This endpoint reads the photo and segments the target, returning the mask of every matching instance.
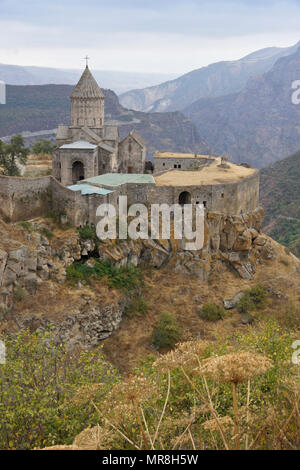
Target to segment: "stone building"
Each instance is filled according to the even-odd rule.
[[[177,169],[187,171],[195,171],[209,165],[215,161],[215,157],[207,155],[191,154],[178,153],[168,152],[156,152],[154,159],[154,170],[156,173],[162,171]]]
[[[104,115],[105,97],[89,69],[87,65],[78,83],[75,87],[70,97],[71,101],[71,126],[59,125],[56,138],[57,147],[53,155],[53,176],[65,186],[71,185],[81,180],[102,174],[118,172],[127,173],[145,173],[146,143],[136,131],[131,131],[129,135],[120,142],[118,126],[106,124]]]
[[[143,173],[145,170],[146,148],[146,143],[138,133],[134,130],[129,133],[129,135],[122,140],[119,145],[119,152],[122,170],[127,173]]]

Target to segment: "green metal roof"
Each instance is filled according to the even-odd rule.
[[[153,176],[148,174],[132,174],[110,173],[105,174],[90,178],[84,180],[84,183],[99,185],[114,186],[119,186],[127,183],[144,184],[150,183],[155,184]]]
[[[68,190],[69,189],[73,191],[81,191],[82,195],[93,194],[97,194],[104,195],[114,192],[103,188],[98,188],[89,184],[76,184],[74,185],[68,186]]]

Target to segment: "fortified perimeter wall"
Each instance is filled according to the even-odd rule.
[[[51,209],[51,181],[52,177],[30,178],[12,177],[0,176],[0,213],[5,217],[12,221],[24,220],[40,216],[40,215],[45,214]]]
[[[0,215],[13,222],[29,220],[30,219],[43,216],[52,211],[59,213],[65,217],[68,222],[75,226],[83,226],[87,224],[96,225],[96,210],[99,205],[103,203],[110,202],[116,206],[117,201],[115,192],[105,195],[93,194],[83,196],[80,191],[72,191],[61,184],[53,177],[49,176],[38,178],[29,178],[0,176]]]
[[[191,204],[201,203],[205,205],[207,211],[218,212],[227,215],[237,215],[250,212],[257,209],[259,205],[259,174],[257,172],[239,181],[229,183],[209,185],[183,185],[161,185],[156,181],[156,185],[150,184],[145,185],[129,184],[127,186],[129,204],[140,202],[150,204],[170,204],[179,203],[181,193],[189,193]]]
[[[107,194],[90,194],[82,195],[80,191],[73,191],[64,186],[51,176],[39,178],[28,178],[0,176],[0,213],[13,222],[43,216],[52,210],[65,216],[68,222],[75,226],[96,225],[96,211],[99,205],[105,203],[110,203],[117,207],[118,195],[127,195],[129,205],[136,203],[153,204],[170,204],[181,203],[204,204],[207,212],[216,212],[228,216],[241,215],[253,212],[259,207],[259,173],[254,171],[248,176],[234,181],[211,184],[186,184],[189,182],[194,183],[193,174],[188,172],[165,173],[155,178],[155,183],[129,183],[113,187],[101,184],[101,186],[113,191]],[[190,174],[191,178],[184,180],[184,174]]]

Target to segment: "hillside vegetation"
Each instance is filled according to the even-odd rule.
[[[299,352],[292,348],[300,333],[300,261],[275,241],[270,240],[275,255],[258,262],[254,280],[243,279],[226,266],[214,272],[208,281],[202,281],[195,275],[179,273],[169,266],[151,267],[149,261],[136,267],[113,267],[96,256],[91,243],[96,232],[91,228],[83,227],[77,230],[57,222],[54,213],[46,218],[12,224],[0,223],[2,249],[15,253],[18,245],[41,240],[44,253],[51,245],[54,250],[47,263],[55,269],[55,275],[41,278],[33,295],[19,284],[14,291],[10,311],[1,305],[0,337],[7,346],[7,362],[0,366],[0,449],[29,449],[50,447],[57,449],[299,449]],[[78,238],[91,253],[74,263],[70,248]],[[106,335],[114,312],[119,315],[118,327]],[[69,264],[64,277],[61,270],[64,259]],[[105,324],[101,323],[105,314],[109,316]],[[85,329],[86,341],[82,333],[79,324]],[[121,247],[117,243],[115,253]]]
[[[261,202],[265,209],[266,215],[264,222],[265,230],[268,234],[286,246],[299,257],[300,255],[300,151],[261,170],[261,191],[260,196]]]

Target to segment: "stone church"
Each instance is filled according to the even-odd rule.
[[[105,97],[89,69],[87,65],[78,83],[75,87],[70,97],[71,101],[71,126],[59,125],[56,138],[57,147],[53,155],[53,176],[65,186],[71,185],[79,181],[107,173],[128,173],[139,174],[145,172],[146,143],[134,129],[120,142],[118,126],[105,124],[104,107]]]

